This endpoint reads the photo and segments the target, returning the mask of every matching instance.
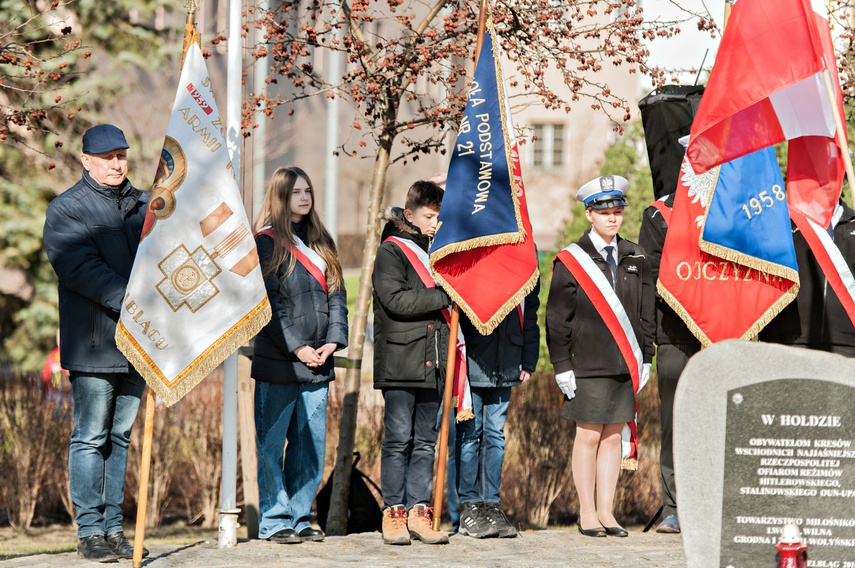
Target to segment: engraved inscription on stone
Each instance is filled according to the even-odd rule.
[[[736,568],[776,567],[775,547],[784,523],[797,523],[808,544],[808,568],[855,568],[855,411],[855,388],[832,382],[806,379],[785,379],[748,385],[728,391],[720,566]]]

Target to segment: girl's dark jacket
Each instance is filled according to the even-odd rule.
[[[522,323],[518,307],[511,311],[502,321],[492,333],[486,336],[480,334],[467,317],[461,315],[461,325],[466,344],[468,377],[471,387],[507,387],[519,385],[520,371],[534,372],[539,354],[540,331],[537,321],[540,285],[539,279],[533,290],[525,297]]]
[[[576,377],[607,377],[629,374],[629,370],[613,336],[592,303],[564,264],[556,258],[553,264],[553,277],[548,295],[546,315],[547,344],[555,373],[573,370]],[[641,246],[617,236],[617,280],[616,293],[628,316],[643,354],[643,363],[651,363],[654,352],[653,340],[655,332],[655,297],[651,271]],[[612,283],[612,275],[607,263],[593,245],[588,231],[576,242],[592,258],[608,281]]]
[[[344,288],[326,295],[320,282],[316,280],[300,262],[296,262],[292,273],[284,275],[290,259],[287,255],[285,260],[276,271],[265,275],[264,280],[272,310],[271,320],[255,338],[251,375],[257,380],[272,383],[319,383],[331,381],[335,379],[333,356],[329,357],[324,365],[317,368],[308,368],[293,352],[304,344],[316,349],[328,343],[336,343],[341,350],[347,346],[348,330],[346,292]],[[274,243],[272,237],[265,235],[256,235],[256,241],[262,268],[272,259]],[[306,225],[302,222],[291,224],[294,232],[306,243]]]
[[[374,289],[373,296],[375,352],[374,387],[380,389],[389,387],[404,388],[437,388],[437,373],[442,373],[445,363],[448,339],[448,326],[440,310],[451,304],[448,295],[439,287],[428,287],[423,282],[399,245],[385,240],[390,236],[412,241],[426,252],[431,239],[405,220],[401,208],[394,208],[384,213],[386,223],[381,238],[382,242],[377,251],[372,281]]]

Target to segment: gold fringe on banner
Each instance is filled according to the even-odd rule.
[[[524,284],[521,289],[505,302],[490,319],[485,322],[480,320],[469,305],[451,285],[437,273],[433,272],[433,276],[454,302],[461,308],[477,330],[483,335],[488,335],[493,332],[496,328],[512,310],[516,308],[534,288],[539,277],[539,269],[535,268],[534,272]]]
[[[639,464],[637,459],[630,458],[626,458],[621,460],[620,469],[624,470],[633,471],[637,471]]]
[[[475,418],[474,412],[470,409],[465,409],[457,413],[455,420],[456,423],[458,423]]]
[[[790,303],[794,300],[800,287],[797,279],[791,288],[787,291],[754,322],[738,339],[751,340],[776,316]],[[684,322],[692,333],[701,343],[703,347],[707,347],[713,343],[708,336],[704,333],[678,300],[661,284],[661,280],[657,280],[657,292]]]
[[[128,331],[120,320],[117,326],[116,339],[117,347],[138,371],[167,407],[171,406],[180,400],[215,369],[222,362],[261,330],[271,318],[271,306],[266,298],[203,352],[172,380],[168,380],[135,339]]]
[[[778,276],[797,283],[799,279],[798,275],[798,271],[783,265],[760,259],[746,254],[740,251],[723,246],[719,244],[704,240],[703,236],[710,208],[709,205],[704,212],[703,227],[699,234],[699,246],[702,251],[732,262],[738,264],[752,268],[758,271]],[[711,205],[718,187],[718,176],[708,201]]]

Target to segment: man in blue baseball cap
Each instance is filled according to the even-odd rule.
[[[116,347],[115,332],[123,298],[139,242],[147,206],[148,194],[134,188],[128,179],[127,141],[119,127],[100,123],[83,134],[83,152],[80,157],[84,170],[81,179],[49,204],[43,234],[48,257],[58,277],[61,363],[70,373],[74,405],[74,423],[69,452],[70,489],[78,526],[78,555],[100,562],[113,562],[120,558],[133,558],[133,547],[123,534],[121,509],[131,430],[146,383]]]

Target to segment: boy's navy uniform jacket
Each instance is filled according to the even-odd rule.
[[[537,312],[540,304],[539,297],[540,283],[539,278],[534,288],[524,299],[524,315],[521,323],[518,306],[503,319],[492,333],[486,336],[480,334],[466,316],[461,317],[460,321],[466,344],[468,378],[471,387],[508,387],[520,384],[520,372],[524,370],[531,373],[535,370],[539,354],[540,330],[537,321]]]
[[[553,266],[553,274],[546,313],[547,329],[547,344],[556,374],[572,370],[577,378],[606,377],[629,374],[629,369],[612,334],[594,305],[562,262],[556,259]],[[651,363],[654,353],[655,314],[653,285],[649,266],[643,249],[639,245],[617,236],[617,280],[616,293],[629,319],[643,353],[643,363]],[[577,243],[592,258],[608,281],[612,282],[611,271],[606,261],[595,248],[587,231]]]
[[[120,187],[101,186],[85,170],[81,180],[51,202],[47,209],[43,237],[47,255],[58,277],[60,329],[63,340],[60,346],[60,356],[63,368],[77,372],[124,373],[129,371],[128,361],[115,344],[116,326],[140,239],[149,195],[133,187],[127,178]]]
[[[333,356],[328,357],[324,365],[316,368],[308,368],[293,351],[304,345],[317,349],[328,343],[336,343],[339,349],[346,348],[348,331],[346,293],[343,287],[327,296],[321,284],[300,262],[296,262],[292,273],[284,275],[290,259],[286,256],[283,263],[275,271],[265,275],[264,280],[272,310],[272,318],[255,338],[251,374],[257,380],[270,383],[320,383],[332,381],[335,377]],[[265,267],[273,255],[274,242],[272,237],[259,234],[256,238],[261,266]],[[293,223],[293,231],[306,243],[306,223]]]
[[[377,251],[372,281],[374,290],[373,297],[375,349],[374,360],[374,387],[380,389],[389,387],[404,388],[437,388],[437,372],[442,373],[445,363],[448,345],[448,326],[440,310],[451,305],[450,297],[439,287],[426,287],[400,246],[392,242],[384,242],[391,236],[412,241],[427,252],[431,239],[405,220],[401,209],[394,208],[383,215],[387,221],[381,237],[382,243]]]

